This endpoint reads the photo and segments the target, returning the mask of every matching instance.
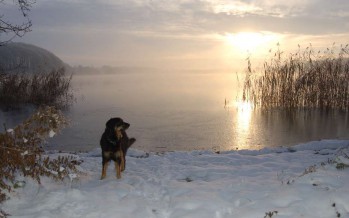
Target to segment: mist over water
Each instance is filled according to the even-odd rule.
[[[131,124],[127,134],[137,139],[134,148],[149,151],[164,151],[206,149],[218,151],[242,149],[260,149],[265,147],[286,146],[314,140],[329,139],[349,139],[349,116],[340,112],[324,113],[316,110],[298,112],[291,115],[283,111],[267,111],[252,110],[249,106],[234,102],[241,97],[243,74],[238,75],[233,72],[165,72],[147,73],[137,72],[139,73],[107,74],[75,74],[72,81],[76,102],[70,109],[64,112],[71,121],[70,126],[66,128],[58,135],[48,141],[47,145],[49,149],[76,151],[87,151],[99,147],[99,141],[107,120],[112,117],[120,117]],[[28,110],[19,114],[6,112],[0,112],[0,119],[6,122],[8,128],[17,123],[33,110]]]
[[[238,95],[237,91],[232,90],[231,87],[238,86],[235,73],[190,73],[172,72],[162,73],[153,73],[108,74],[98,75],[76,75],[73,79],[73,85],[77,103],[69,110],[68,115],[72,120],[71,128],[64,130],[63,134],[68,134],[79,140],[65,141],[73,147],[80,142],[84,142],[84,146],[90,148],[99,146],[99,139],[104,130],[106,121],[112,117],[121,117],[132,125],[128,131],[129,136],[136,137],[137,141],[134,146],[140,149],[147,150],[186,150],[210,148],[217,142],[221,144],[224,140],[219,134],[224,133],[217,131],[225,120],[224,102],[226,98]],[[60,141],[60,136],[52,140],[54,144]]]

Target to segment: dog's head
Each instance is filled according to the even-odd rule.
[[[120,118],[112,118],[107,121],[106,126],[109,129],[115,129],[117,128],[121,130],[125,130],[129,128],[130,124],[125,122]]]
[[[126,130],[130,127],[130,124],[125,122],[120,118],[112,118],[108,120],[106,124],[106,128],[115,132],[116,136],[118,139],[122,138],[122,132]]]

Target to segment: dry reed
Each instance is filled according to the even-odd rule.
[[[277,108],[281,108],[290,110],[303,108],[338,109],[345,111],[349,111],[349,50],[348,43],[345,47],[341,45],[338,52],[333,44],[332,48],[321,51],[315,52],[311,45],[302,51],[299,45],[298,52],[287,56],[280,50],[279,45],[277,50],[269,61],[265,61],[263,67],[263,72],[257,72],[252,70],[250,58],[248,63],[243,92],[243,100],[252,102],[254,105],[263,109]]]
[[[1,108],[6,109],[18,108],[19,107],[26,104],[32,104],[37,106],[46,105],[55,106],[59,108],[65,107],[71,104],[73,100],[73,95],[71,89],[71,84],[72,74],[70,77],[65,75],[65,70],[63,69],[46,74],[42,73],[36,74],[12,73],[0,73],[0,104]]]

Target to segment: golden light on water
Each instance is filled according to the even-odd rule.
[[[249,145],[246,143],[248,138],[250,134],[250,129],[251,119],[253,107],[251,103],[242,101],[238,101],[234,103],[237,110],[237,115],[236,120],[237,124],[236,127],[236,131],[239,136],[237,137],[238,141],[237,145],[239,150],[245,149],[249,149]]]
[[[237,118],[239,126],[239,128],[240,128],[245,131],[248,130],[250,124],[251,116],[253,108],[252,109],[252,104],[248,102],[238,101],[235,103],[237,110]]]

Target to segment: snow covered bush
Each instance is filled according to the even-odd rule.
[[[56,159],[50,159],[45,153],[41,146],[47,136],[52,136],[62,128],[67,125],[67,121],[60,111],[57,110],[53,107],[40,108],[40,109],[21,124],[12,129],[5,129],[5,133],[0,133],[0,202],[1,202],[7,199],[6,193],[12,191],[15,186],[19,185],[15,178],[18,176],[30,177],[40,183],[40,176],[46,176],[54,179],[55,180],[62,180],[73,173],[77,173],[76,164],[78,163],[73,156],[60,156]]]
[[[338,153],[336,158],[334,160],[335,165],[336,163],[336,168],[340,170],[342,170],[349,167],[349,160],[348,149],[341,149]]]

